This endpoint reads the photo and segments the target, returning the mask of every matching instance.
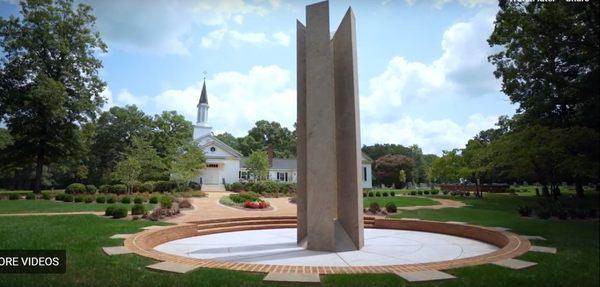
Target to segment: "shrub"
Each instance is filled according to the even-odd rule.
[[[46,192],[47,193],[42,193],[42,199],[47,200],[48,200],[52,199],[52,195],[51,194]]]
[[[105,216],[112,216],[114,212],[114,211],[116,208],[116,206],[108,206],[105,210]]]
[[[145,209],[144,205],[140,204],[134,204],[131,210],[131,214],[134,215],[142,215],[146,213],[146,209]]]
[[[386,202],[385,208],[388,213],[393,213],[397,212],[397,206],[392,202],[388,202],[387,204]]]
[[[368,197],[373,197],[374,195],[374,193],[372,192],[368,192]]]
[[[139,181],[134,181],[131,185],[131,191],[132,193],[136,193],[140,192],[141,184]]]
[[[380,207],[378,203],[374,202],[372,203],[371,203],[369,207],[369,211],[373,213],[376,213],[380,211]]]
[[[63,197],[63,201],[66,202],[73,202],[74,200],[74,199],[73,195],[69,194],[65,194]]]
[[[429,195],[430,193],[430,191],[426,190],[423,192],[425,195]]]
[[[381,193],[380,192],[376,192],[375,195],[376,197],[380,197],[381,195]]]
[[[109,185],[101,185],[99,188],[99,192],[102,193],[108,193],[110,192],[111,186]]]
[[[463,194],[468,197],[471,195],[471,192],[468,192],[468,191]]]
[[[439,190],[433,189],[432,191],[431,189],[431,194],[435,195],[439,194]]]
[[[116,184],[111,186],[110,187],[110,192],[112,193],[119,194],[123,194],[127,192],[127,186],[123,184]]]
[[[97,196],[96,198],[96,202],[99,203],[105,203],[106,201],[106,196]]]
[[[363,198],[366,197],[367,197],[367,193],[365,192],[363,192]]]
[[[116,201],[116,197],[114,196],[108,196],[106,202],[110,204],[117,202]]]
[[[172,207],[173,199],[171,197],[167,196],[162,196],[160,199],[160,206],[163,208],[170,208]]]
[[[169,192],[175,189],[176,185],[174,182],[170,181],[159,181],[154,184],[154,191],[163,192]]]
[[[543,219],[549,219],[551,216],[551,211],[549,208],[543,207],[537,210],[536,209],[536,214],[538,218]]]
[[[150,197],[149,202],[149,203],[153,204],[157,204],[158,202],[158,197],[156,196],[152,196],[154,197]]]
[[[446,190],[445,190],[441,192],[445,195],[446,195],[450,192]]]
[[[184,199],[179,200],[178,203],[179,208],[192,208],[192,205],[189,200],[184,198]]]
[[[412,191],[411,190],[410,195],[417,195],[417,192],[416,191]]]
[[[532,212],[532,208],[531,208],[528,206],[522,206],[518,208],[518,211],[521,216],[529,217],[530,216]]]
[[[418,196],[419,195],[423,195],[423,191],[417,191]]]
[[[88,196],[84,198],[84,202],[87,203],[91,203],[95,200],[94,199],[92,196]]]
[[[201,189],[201,185],[195,182],[189,182],[188,187],[192,189],[193,190],[199,190]],[[228,190],[227,187],[228,186],[226,183],[225,187],[227,191]]]
[[[390,194],[390,196],[395,196],[395,192],[393,191],[391,191]]]
[[[279,184],[273,181],[259,181],[257,182],[256,182],[252,185],[250,190],[254,192],[262,194],[263,193],[278,193],[279,191]]]
[[[74,202],[80,203],[78,202],[83,202],[84,198],[83,196],[79,195],[74,197]]]
[[[60,201],[64,201],[64,198],[65,194],[61,193],[60,193],[55,196],[55,200]]]
[[[86,192],[86,186],[80,183],[73,183],[69,185],[68,185],[65,190],[65,193],[70,194],[77,194]]]
[[[27,193],[25,197],[27,200],[35,200],[36,198],[35,194],[31,193]]]
[[[261,201],[258,194],[257,194],[253,192],[241,192],[237,194],[233,194],[229,195],[230,199],[235,203],[240,204],[242,204],[247,201],[253,201],[251,202]]]
[[[89,184],[91,185],[86,185],[86,189],[87,193],[91,194],[95,194],[98,190],[98,188],[94,185],[93,185]]]
[[[140,192],[153,192],[154,190],[154,184],[151,182],[144,182],[144,183],[140,185]]]
[[[239,192],[243,190],[244,190],[244,185],[242,183],[238,182],[235,182],[229,185],[229,190],[235,192]]]
[[[115,208],[112,213],[112,217],[115,219],[122,218],[126,217],[128,214],[128,209],[125,207],[115,207]]]
[[[131,197],[127,196],[125,196],[121,198],[121,203],[126,204],[130,204],[131,202]]]
[[[139,196],[136,196],[133,201],[134,201],[135,204],[142,204],[144,202],[144,198]]]
[[[387,192],[383,192],[382,195],[383,197],[387,197],[388,195],[388,193]]]

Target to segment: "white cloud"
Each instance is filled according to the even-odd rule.
[[[272,36],[275,42],[283,46],[289,46],[290,42],[290,36],[282,32],[277,32],[272,35]]]
[[[285,46],[289,46],[290,36],[282,32],[278,32],[269,37],[264,33],[260,32],[242,32],[235,30],[230,30],[227,28],[220,28],[209,33],[201,38],[200,46],[204,48],[220,48],[225,39],[233,48],[239,48],[248,44],[251,45],[263,45],[268,44]]]
[[[430,63],[410,61],[398,56],[391,59],[383,72],[370,79],[368,92],[361,100],[361,113],[363,125],[363,140],[367,143],[383,142],[398,143],[405,145],[418,144],[427,152],[440,153],[442,149],[449,149],[464,145],[468,139],[483,129],[491,128],[497,120],[497,116],[471,115],[467,124],[463,126],[448,118],[437,120],[424,120],[418,117],[412,117],[407,112],[413,107],[429,104],[448,99],[467,101],[473,97],[496,95],[500,89],[500,83],[493,75],[493,66],[487,62],[487,56],[493,52],[487,45],[486,40],[493,28],[494,10],[483,10],[470,20],[452,25],[444,32],[441,44],[443,53],[438,59]]]
[[[241,24],[246,16],[251,15],[264,16],[277,7],[276,3],[260,3],[252,1],[236,0],[208,0],[204,1],[186,0],[163,1],[157,0],[132,0],[128,1],[86,0],[85,2],[91,4],[97,17],[97,26],[103,38],[108,42],[110,47],[138,52],[140,51],[161,54],[172,54],[187,55],[196,40],[193,36],[193,30],[201,25],[216,26],[225,26],[230,22]]]
[[[292,128],[296,118],[295,97],[295,89],[290,88],[293,84],[290,71],[274,66],[255,66],[246,73],[242,73],[234,71],[215,74],[212,78],[206,81],[209,105],[209,122],[217,133],[226,131],[237,136],[243,136],[253,126],[255,122],[262,119],[279,122],[288,128]],[[188,120],[195,121],[196,117],[196,104],[201,93],[202,81],[183,89],[175,89],[167,90],[148,100],[153,104],[156,110],[176,110],[185,115]]]
[[[458,2],[460,5],[471,8],[479,6],[492,5],[497,5],[497,0],[459,0],[455,1],[451,0],[426,0],[418,2],[424,3],[432,6],[437,9],[441,9],[446,5]],[[403,0],[409,6],[413,6],[418,1],[414,0]],[[384,5],[387,4],[390,0],[385,0],[381,3]]]
[[[428,121],[418,118],[413,118],[409,116],[404,116],[392,122],[378,123],[373,122],[364,124],[361,129],[362,137],[364,140],[363,144],[386,143],[399,143],[405,145],[417,144],[421,147],[424,153],[434,153],[440,155],[443,150],[448,150],[464,146],[468,140],[474,136],[481,130],[492,128],[497,120],[497,116],[484,116],[480,114],[474,114],[469,117],[469,121],[464,127],[449,119],[445,119]]]

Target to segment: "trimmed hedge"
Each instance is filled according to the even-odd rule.
[[[31,193],[27,193],[25,197],[27,200],[35,200],[36,198],[35,194]]]
[[[118,184],[110,186],[110,192],[112,193],[119,194],[123,194],[127,192],[127,186],[123,184]]]
[[[150,197],[149,202],[151,204],[157,204],[158,202],[158,197],[156,196],[152,196],[154,197]]]
[[[386,211],[390,213],[394,213],[397,212],[397,207],[393,202],[389,202],[387,203],[386,203],[385,207]]]
[[[86,189],[87,193],[91,194],[95,194],[98,190],[98,188],[94,185],[93,185],[89,184],[91,185],[86,185]]]
[[[167,196],[162,196],[160,199],[160,206],[163,208],[170,208],[172,207],[173,199],[171,197]]]
[[[177,185],[176,184],[175,182],[169,181],[159,181],[154,184],[154,191],[161,192],[169,192],[175,189]]]
[[[74,199],[73,195],[69,194],[65,194],[63,197],[63,201],[66,202],[73,202],[74,200]]]
[[[84,202],[87,203],[92,203],[94,200],[94,198],[90,196],[88,196],[84,198]]]
[[[154,190],[154,184],[151,182],[144,182],[144,183],[140,185],[140,192],[153,192]]]
[[[86,191],[86,186],[80,183],[72,183],[65,188],[65,193],[70,194],[76,194],[85,193]]]
[[[131,211],[132,215],[142,215],[146,213],[146,209],[145,209],[144,205],[140,204],[136,204],[132,207]]]
[[[144,202],[144,198],[139,196],[136,196],[133,201],[134,201],[135,204],[142,204]]]
[[[121,198],[121,203],[126,204],[130,204],[131,202],[131,198],[129,196],[125,196]]]
[[[101,185],[99,188],[99,192],[102,193],[109,193],[110,191],[111,186],[109,185]]]
[[[107,198],[106,202],[110,204],[116,203],[116,198],[115,196],[111,196]]]
[[[97,196],[96,198],[96,202],[99,203],[106,203],[106,196]]]
[[[128,214],[128,209],[125,207],[117,207],[113,210],[112,215],[112,217],[115,219],[122,218],[126,217]]]

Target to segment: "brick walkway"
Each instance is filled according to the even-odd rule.
[[[230,194],[229,192],[207,192],[208,196],[204,198],[192,198],[192,203],[196,209],[189,211],[184,211],[182,216],[167,220],[167,222],[176,223],[183,223],[195,221],[222,218],[254,217],[259,216],[296,216],[296,205],[289,202],[287,197],[265,199],[275,208],[272,210],[263,211],[259,210],[244,210],[226,206],[219,203],[219,199],[224,196]],[[438,205],[422,206],[418,206],[398,207],[399,210],[434,209],[451,208],[459,208],[466,205],[462,202],[448,199],[428,198],[439,203]]]

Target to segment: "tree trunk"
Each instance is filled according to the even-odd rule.
[[[578,198],[584,198],[584,190],[582,186],[581,180],[580,178],[576,178],[576,183],[575,181],[576,189],[576,194]]]
[[[548,185],[545,183],[543,184],[542,193],[544,197],[549,197],[550,195],[548,188]]]
[[[44,153],[43,149],[39,148],[38,149],[36,156],[36,164],[35,177],[33,191],[35,193],[41,193],[41,182],[43,170],[44,157]]]

